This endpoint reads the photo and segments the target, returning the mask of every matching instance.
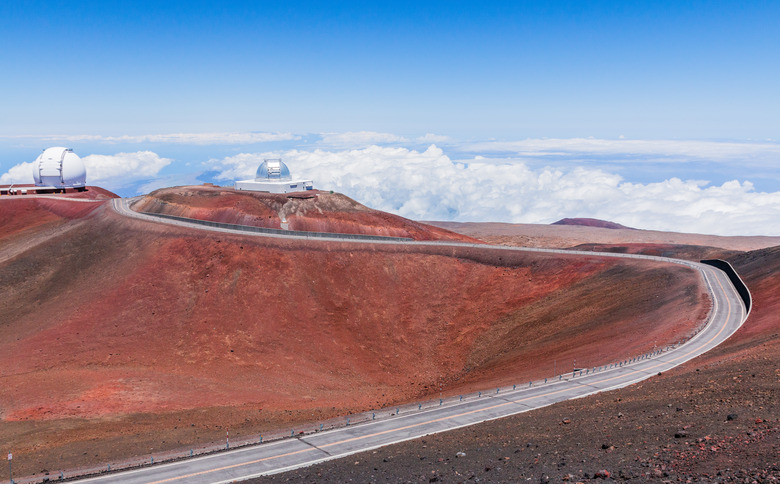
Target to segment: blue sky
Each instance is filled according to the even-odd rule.
[[[207,180],[228,183],[227,173],[245,177],[227,165],[239,155],[283,155],[299,163],[298,170],[319,173],[315,153],[343,154],[375,147],[384,150],[382,160],[363,156],[378,166],[413,163],[392,149],[423,155],[433,145],[453,164],[502,166],[538,180],[548,168],[569,175],[580,169],[618,176],[621,184],[649,186],[675,179],[694,182],[704,190],[735,181],[745,187],[746,210],[780,191],[780,2],[455,2],[18,2],[10,0],[0,5],[0,182],[11,182],[23,171],[18,164],[32,161],[44,147],[65,144],[90,161],[102,178],[88,177],[127,196],[162,183],[177,184]],[[364,167],[349,174],[350,183],[324,173],[320,182],[385,209],[413,217],[543,222],[571,215],[572,206],[551,199],[543,208],[492,207],[484,213],[451,206],[439,211],[432,197],[427,205],[387,196],[377,199],[349,187],[372,171]],[[641,222],[649,219],[606,210],[594,204],[590,214]],[[649,227],[683,230],[691,226],[687,219]],[[730,230],[705,224],[694,228],[710,232]],[[444,186],[440,190],[464,191],[463,186]],[[480,203],[479,193],[472,193],[472,203]],[[711,201],[709,212],[721,210]],[[603,206],[616,203],[605,196]]]

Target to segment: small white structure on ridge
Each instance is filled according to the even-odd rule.
[[[76,188],[83,189],[86,185],[86,169],[80,157],[74,153],[72,149],[61,147],[52,147],[44,150],[33,163],[33,175],[36,187],[57,189],[72,188]]]
[[[275,193],[284,193],[295,192],[314,189],[312,180],[293,180],[288,167],[283,163],[281,159],[265,159],[262,164],[258,167],[255,178],[251,180],[235,181],[235,189],[240,190],[257,191]]]

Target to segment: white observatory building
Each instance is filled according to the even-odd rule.
[[[33,175],[36,187],[43,189],[57,189],[74,188],[82,190],[86,187],[86,170],[81,158],[70,149],[61,147],[52,147],[44,150],[33,163]]]
[[[314,189],[312,180],[293,180],[288,167],[281,159],[265,159],[262,164],[258,167],[255,178],[251,180],[235,181],[235,190],[241,190],[256,191],[274,193],[284,193],[295,192]]]

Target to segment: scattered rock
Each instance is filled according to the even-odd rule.
[[[727,421],[732,421],[738,418],[738,415],[736,414],[728,414],[727,417]]]
[[[467,454],[461,451],[460,451],[456,453],[456,457],[465,457],[466,455]]]
[[[594,474],[594,478],[597,478],[606,479],[610,478],[611,474],[608,470],[602,469]]]
[[[687,433],[683,431],[679,431],[681,432],[676,432],[674,435],[675,438],[683,438],[687,437]]]

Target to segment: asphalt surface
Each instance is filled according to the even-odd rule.
[[[20,200],[36,198],[41,199],[51,199],[63,201],[79,202],[94,203],[99,203],[106,202],[108,199],[94,199],[72,198],[62,196],[52,195],[48,195],[28,194],[26,195],[6,195],[0,196],[0,200]]]
[[[450,402],[434,408],[405,412],[383,419],[327,431],[318,432],[240,449],[100,476],[79,481],[93,483],[213,483],[232,482],[293,469],[403,441],[528,411],[562,401],[627,386],[668,370],[712,349],[732,335],[742,324],[746,316],[744,305],[725,273],[712,267],[692,262],[638,255],[597,253],[599,257],[614,257],[656,260],[689,266],[700,271],[712,295],[713,307],[708,323],[697,335],[678,347],[641,356],[631,361],[614,362],[598,368],[590,368],[528,387],[487,392],[478,398]],[[205,230],[238,233],[242,232],[165,220],[133,212],[125,200],[113,200],[113,207],[124,215],[160,223],[168,223]],[[478,247],[487,250],[519,250],[593,256],[591,252],[560,251],[543,249],[529,249],[444,242],[386,242],[416,245],[445,245]],[[272,237],[268,234],[246,234],[253,236]]]

